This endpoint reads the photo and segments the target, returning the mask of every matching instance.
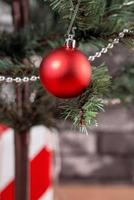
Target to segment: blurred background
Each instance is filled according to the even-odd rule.
[[[111,90],[111,96],[109,101],[105,100],[105,112],[99,113],[97,117],[98,125],[97,127],[92,127],[88,129],[88,135],[84,135],[76,130],[72,130],[71,122],[57,121],[58,125],[58,133],[55,140],[56,146],[54,153],[53,165],[54,173],[55,200],[103,200],[134,200],[134,190],[133,186],[134,182],[134,106],[133,102],[134,98],[134,47],[126,46],[119,44],[112,51],[112,53],[105,55],[95,61],[94,65],[96,66],[105,61],[108,66],[110,75],[113,77],[113,87]],[[30,19],[26,26],[32,28],[32,30],[36,32],[35,37],[44,36],[47,40],[42,41],[45,45],[43,55],[49,50],[62,44],[64,40],[60,37],[66,33],[67,25],[64,26],[60,23],[58,14],[51,9],[47,1],[37,0],[30,0]],[[12,33],[14,30],[11,5],[12,1],[8,0],[0,1],[0,32]],[[81,43],[81,48],[85,50],[86,53],[89,48],[89,43]],[[18,28],[16,24],[16,29]]]

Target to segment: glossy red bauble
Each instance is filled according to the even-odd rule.
[[[85,55],[77,49],[62,47],[63,48],[58,48],[49,53],[43,60],[40,67],[40,79],[42,84],[46,89],[49,92],[53,95],[60,98],[70,98],[75,97],[81,94],[86,88],[89,84],[91,79],[91,67],[89,62]]]

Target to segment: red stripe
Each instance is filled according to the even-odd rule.
[[[10,128],[8,127],[4,124],[0,124],[0,135],[4,133],[4,131],[5,131]]]
[[[31,165],[31,198],[29,199],[34,200],[36,200],[43,195],[48,188],[51,184],[52,183],[51,174],[51,161],[52,153],[46,149],[45,148],[32,160]]]
[[[31,195],[30,200],[37,200],[44,194],[48,187],[52,184],[51,173],[51,163],[52,153],[46,149],[45,148],[40,151],[40,152],[30,163],[30,184],[31,186],[30,191]],[[0,200],[14,200],[14,182],[12,182],[1,192],[0,197],[1,197]]]
[[[1,192],[0,196],[0,200],[14,200],[14,191],[13,190],[14,186],[14,182],[12,182]]]

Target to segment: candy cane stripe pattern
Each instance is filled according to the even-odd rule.
[[[52,158],[53,148],[52,139],[52,135],[49,130],[45,127],[41,126],[37,126],[37,127],[32,128],[30,134],[30,150],[29,154],[30,166],[30,200],[53,200],[52,176]],[[14,200],[14,132],[13,130],[6,127],[7,126],[0,125],[0,200]]]

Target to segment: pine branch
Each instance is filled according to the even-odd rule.
[[[13,33],[9,33],[3,32],[5,33],[0,33],[0,58],[7,57],[8,57],[14,60],[12,61],[22,62],[22,60],[36,54],[37,55],[43,55],[45,51],[51,48],[53,48],[52,44],[56,43],[57,46],[61,44],[61,40],[63,44],[63,40],[59,39],[58,41],[57,38],[61,38],[61,34],[52,33],[47,36],[38,35],[38,32],[32,27],[27,27],[27,28],[23,30],[20,32]],[[43,32],[42,28],[41,31],[42,32]]]
[[[33,126],[41,124],[43,124],[49,127],[56,126],[54,120],[55,117],[56,103],[55,104],[56,99],[51,97],[47,92],[46,93],[38,81],[37,83],[29,84],[29,92],[30,90],[29,97],[26,99],[21,99],[22,103],[19,105],[19,109],[18,108],[18,104],[16,104],[16,100],[7,100],[8,99],[5,94],[4,96],[0,90],[0,121],[8,125],[13,128],[20,133],[22,133],[28,130]],[[25,85],[20,85],[12,84],[12,89],[14,89],[15,90],[17,86],[19,86],[21,90],[21,98],[23,94]],[[15,99],[16,99],[18,94],[15,91]],[[20,109],[21,109],[21,113],[20,114],[19,110]]]
[[[113,0],[111,1],[109,5],[108,4],[106,0],[81,0],[81,5],[80,3],[79,11],[76,18],[75,23],[79,30],[83,31],[84,30],[92,30],[103,33],[112,33],[121,31],[121,30],[126,27],[128,28],[132,25],[127,22],[133,22],[133,17],[134,1],[129,0],[127,1],[123,0],[118,2]],[[77,2],[76,0],[68,1],[64,0],[60,1],[54,0],[47,0],[50,2],[50,6],[59,13],[62,20],[69,23],[70,19],[70,15],[71,16],[75,6],[76,6]]]
[[[38,73],[38,69],[32,66],[34,65],[28,61],[27,62],[27,66],[24,62],[24,64],[16,60],[15,61],[14,63],[11,59],[7,58],[4,58],[6,59],[0,59],[0,76],[3,75],[1,76],[12,77],[22,77],[22,73],[24,78],[24,76],[26,76],[30,75],[28,76],[37,75]]]
[[[62,113],[66,120],[67,119],[71,119],[71,120],[76,127],[84,124],[86,126],[95,125],[96,123],[96,116],[98,113],[99,112],[103,110],[103,105],[102,98],[107,95],[110,85],[110,76],[108,75],[106,66],[104,64],[96,68],[97,67],[93,67],[93,72],[92,80],[91,84],[82,95],[74,99],[65,101],[60,103],[59,107],[62,111],[63,109]]]
[[[77,41],[86,42],[90,42],[90,45],[96,48],[101,47],[108,42],[107,40],[116,36],[125,28],[133,29],[133,15],[134,1],[126,0],[118,0],[120,1],[113,0],[109,1],[103,0],[82,0],[78,14],[76,18],[75,24],[77,27],[77,33],[76,37]],[[46,53],[49,48],[54,48],[63,43],[63,39],[60,39],[58,34],[58,42],[57,37],[54,32],[46,34],[44,27],[38,26],[35,31],[34,27],[22,30],[22,32],[10,34],[6,33],[0,34],[0,75],[16,77],[17,76],[26,76],[39,73],[38,71],[28,59],[32,55]],[[58,113],[62,113],[62,116],[73,121],[74,126],[85,125],[87,126],[96,124],[96,116],[98,112],[103,111],[103,105],[102,98],[108,93],[110,84],[110,78],[107,72],[107,67],[103,64],[97,68],[93,67],[92,83],[82,95],[74,99],[62,101],[58,101],[59,105],[58,109]],[[33,94],[32,99],[28,105],[24,103],[22,108],[23,112],[22,116],[19,116],[17,108],[14,102],[7,102],[0,97],[0,118],[2,121],[6,121],[14,128],[19,130],[22,126],[22,131],[34,125],[42,123],[49,126],[54,125],[55,110],[57,104],[57,99],[53,98],[47,94],[38,82],[30,85],[30,99]],[[64,24],[69,24],[77,1],[75,0],[48,0],[52,8],[59,13],[61,19]],[[121,41],[124,43],[132,45],[133,36],[129,34]],[[122,88],[124,89],[125,85],[121,85],[118,83],[115,88],[117,89]],[[131,83],[126,89],[132,94]],[[125,77],[123,76],[119,81],[124,82]],[[24,62],[25,58],[28,62]]]

